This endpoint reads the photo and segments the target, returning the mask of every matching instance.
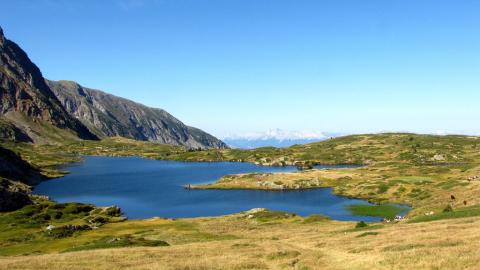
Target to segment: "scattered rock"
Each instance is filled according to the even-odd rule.
[[[311,164],[307,162],[298,162],[294,165],[296,166],[298,170],[308,170],[313,169],[313,168],[312,164]]]
[[[434,161],[444,161],[445,159],[445,157],[443,155],[439,154],[435,154],[432,159]]]
[[[53,226],[53,229],[51,226],[49,231],[47,226],[47,235],[54,238],[64,238],[72,236],[75,232],[91,230],[92,228],[88,225],[75,225],[70,224],[66,225],[57,227]]]
[[[246,211],[245,214],[254,214],[260,212],[267,211],[267,209],[265,208],[253,208],[253,209]]]
[[[468,181],[471,181],[480,180],[480,176],[476,175],[477,176],[472,176],[467,178]]]
[[[113,238],[111,239],[106,241],[106,243],[110,243],[117,242],[121,240],[121,238]]]

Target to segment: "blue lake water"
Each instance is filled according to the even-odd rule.
[[[71,172],[67,176],[40,183],[33,191],[37,194],[46,195],[59,202],[76,202],[91,203],[101,206],[118,205],[127,216],[132,219],[139,219],[157,216],[172,218],[210,216],[215,216],[235,213],[255,208],[265,208],[290,212],[305,216],[313,214],[322,214],[337,220],[354,220],[375,221],[380,219],[374,217],[354,216],[348,211],[347,206],[353,204],[370,204],[365,201],[334,195],[330,188],[315,189],[299,191],[266,191],[244,190],[192,190],[184,189],[183,185],[188,184],[211,183],[223,176],[229,174],[257,172],[287,172],[296,171],[296,167],[271,167],[259,166],[249,163],[215,162],[210,163],[192,162],[159,161],[133,157],[89,157],[83,157],[83,162],[68,165],[61,168]],[[329,168],[338,166],[316,166],[316,168]]]

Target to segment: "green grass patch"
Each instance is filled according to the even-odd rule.
[[[410,220],[409,223],[425,222],[445,219],[449,219],[462,218],[469,217],[480,216],[480,205],[475,205],[473,206],[455,209],[452,209],[452,211],[446,211],[427,216],[418,216]]]
[[[266,210],[264,211],[260,211],[253,214],[251,218],[253,218],[258,221],[263,222],[265,222],[279,220],[292,218],[298,216],[295,214],[286,212],[278,211],[272,211]]]
[[[392,181],[402,183],[409,183],[419,185],[432,183],[433,178],[429,177],[410,176],[403,176],[401,177],[396,177],[392,179]]]
[[[65,250],[65,252],[86,250],[101,249],[109,248],[132,247],[137,247],[141,246],[145,247],[149,247],[170,246],[167,242],[159,240],[148,240],[144,238],[135,238],[130,235],[124,236],[109,236],[75,247],[70,248]]]
[[[303,223],[307,223],[305,224],[311,223],[322,222],[332,220],[329,217],[317,214],[314,214],[304,218]]]
[[[58,204],[51,201],[40,199],[36,199],[35,204],[26,206],[16,211],[5,213],[0,213],[0,255],[12,255],[44,253],[54,251],[61,251],[68,247],[71,241],[76,242],[79,238],[83,238],[93,227],[99,227],[105,224],[124,220],[120,215],[120,211],[118,207],[100,208],[96,208],[92,205],[76,203],[70,203]]]
[[[383,205],[353,205],[347,206],[353,215],[362,216],[382,217],[383,218],[391,219],[410,208],[395,205],[385,204]]]
[[[388,191],[390,187],[389,185],[384,184],[380,184],[377,189],[377,192],[380,193],[384,193]]]
[[[436,186],[438,186],[445,190],[449,190],[455,187],[460,186],[466,186],[470,183],[466,182],[457,180],[448,180],[450,181],[442,182]]]

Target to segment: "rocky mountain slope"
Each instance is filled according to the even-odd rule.
[[[227,148],[226,144],[211,135],[192,127],[187,126],[164,110],[152,108],[96,90],[85,88],[73,82],[65,81],[54,82],[45,80],[37,66],[31,62],[26,53],[15,43],[5,38],[2,29],[0,29],[0,138],[18,141],[41,143],[71,139],[96,139],[100,137],[107,137],[120,136],[134,139],[174,145],[182,145],[191,148]]]
[[[175,145],[181,145],[193,148],[227,148],[226,144],[209,134],[199,129],[187,126],[164,110],[148,107],[141,104],[100,91],[87,88],[71,81],[47,81],[46,82],[68,112],[82,122],[93,133],[100,137],[109,137],[118,136],[140,140]]]
[[[42,141],[42,138],[52,136],[56,133],[63,133],[68,134],[73,137],[78,137],[84,139],[96,139],[96,136],[91,133],[81,122],[71,116],[63,107],[47,85],[38,67],[32,63],[26,53],[15,43],[5,38],[2,30],[0,27],[0,107],[1,133],[5,136],[22,138],[36,142]]]

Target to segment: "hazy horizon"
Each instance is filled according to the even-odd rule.
[[[0,25],[9,39],[19,44],[39,67],[46,78],[54,80],[73,80],[87,87],[98,89],[151,106],[164,109],[188,125],[197,127],[222,138],[232,134],[262,133],[271,130],[327,132],[347,134],[394,132],[479,135],[480,129],[475,123],[480,116],[479,100],[480,42],[480,1],[299,1],[281,0],[277,1],[127,0],[89,1],[45,0],[21,1],[2,1],[2,6],[10,11],[0,17]]]

